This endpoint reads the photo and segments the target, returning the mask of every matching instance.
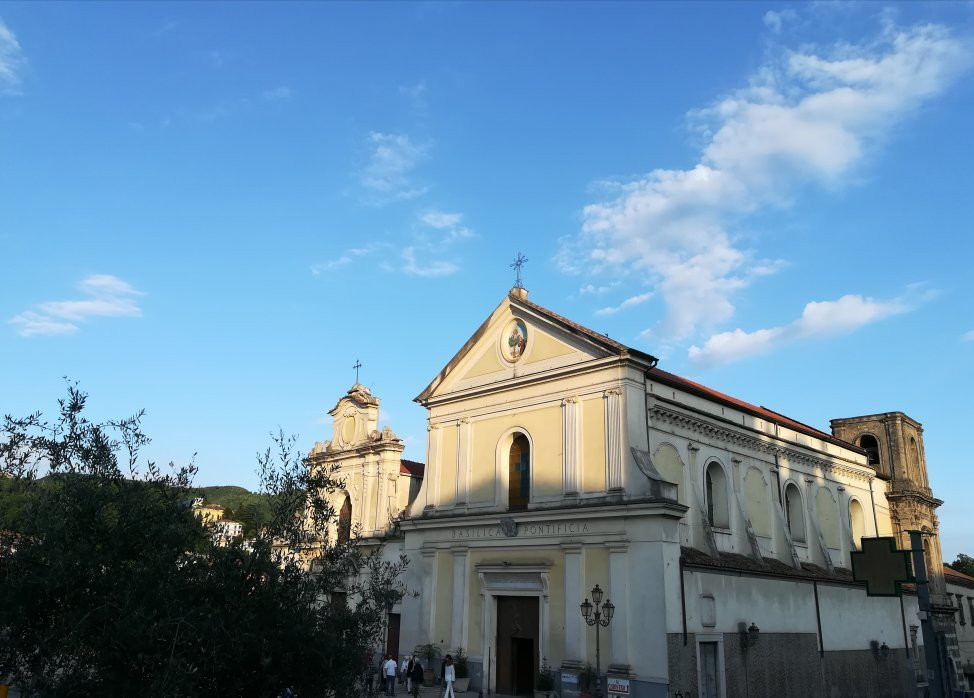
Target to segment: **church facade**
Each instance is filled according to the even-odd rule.
[[[469,656],[472,690],[509,695],[530,693],[539,670],[553,669],[560,693],[568,698],[595,691],[587,679],[596,665],[617,690],[633,696],[760,696],[915,695],[925,680],[916,596],[872,598],[850,578],[850,556],[862,536],[904,536],[912,527],[929,531],[933,592],[945,595],[935,512],[940,503],[928,489],[920,425],[900,413],[834,420],[830,434],[661,370],[654,357],[589,330],[529,300],[527,290],[514,288],[416,399],[429,412],[426,465],[402,460],[402,440],[378,425],[378,399],[358,384],[335,405],[333,440],[315,445],[309,456],[310,467],[335,467],[347,485],[334,496],[340,516],[334,536],[358,530],[363,544],[382,543],[390,559],[405,554],[411,562],[404,581],[411,591],[390,613],[389,651],[402,656],[427,643]],[[615,609],[607,626],[591,627],[579,608],[597,586]],[[953,609],[945,598],[937,600],[945,643],[949,644]]]

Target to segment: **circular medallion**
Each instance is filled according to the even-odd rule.
[[[525,323],[520,319],[515,318],[508,323],[501,337],[501,352],[505,360],[513,363],[518,361],[524,354],[527,348],[528,336],[527,329]]]

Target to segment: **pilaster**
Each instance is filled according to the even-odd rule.
[[[629,544],[625,542],[610,542],[605,544],[609,551],[609,590],[608,599],[612,600],[618,611],[614,616],[608,627],[611,640],[608,673],[628,675],[631,669],[629,653],[628,618],[636,610],[629,607],[628,588],[628,562]]]
[[[452,614],[451,635],[451,644],[452,648],[467,646],[465,635],[466,629],[466,620],[468,611],[467,600],[467,587],[469,555],[467,547],[456,547],[452,549],[453,561],[453,583],[452,606],[450,610]]]
[[[606,464],[607,469],[606,482],[608,491],[619,490],[624,487],[622,465],[623,461],[622,444],[622,391],[616,387],[603,392],[605,404]]]
[[[577,398],[569,397],[562,400],[563,436],[563,494],[568,495],[576,495],[579,489],[578,431],[578,413],[579,409]]]
[[[583,546],[579,543],[561,544],[564,557],[564,601],[565,629],[563,658],[563,666],[582,666],[585,654],[583,625],[584,621],[579,606],[584,595],[582,588],[583,570]]]

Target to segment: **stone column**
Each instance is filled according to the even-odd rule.
[[[442,437],[442,430],[439,425],[430,424],[429,429],[428,460],[425,470],[424,481],[428,480],[429,486],[425,508],[430,509],[434,508],[440,504],[440,484],[439,469],[440,465],[438,461],[441,449],[440,444]]]
[[[467,600],[467,587],[468,549],[464,547],[456,547],[452,549],[453,555],[453,583],[452,606],[450,610],[452,614],[451,637],[451,651],[461,646],[467,646],[464,635],[466,628],[466,619],[468,611]]]
[[[616,388],[604,391],[603,398],[605,403],[606,465],[607,469],[606,478],[607,491],[619,490],[623,488],[622,455],[622,433],[621,390]]]
[[[568,543],[560,545],[564,556],[564,599],[565,627],[563,661],[562,665],[566,667],[581,667],[584,663],[585,654],[583,640],[584,636],[583,627],[584,621],[580,611],[580,605],[585,595],[582,586],[584,572],[582,562],[583,545],[579,543]]]
[[[623,541],[606,543],[609,553],[609,592],[607,596],[616,607],[616,612],[608,628],[611,641],[609,661],[607,671],[620,674],[630,674],[630,663],[627,619],[631,616],[637,617],[636,610],[629,607],[628,592],[628,560],[629,544]]]
[[[578,453],[578,438],[577,417],[579,408],[577,398],[569,397],[562,400],[563,432],[563,494],[568,495],[575,495],[579,492]]]

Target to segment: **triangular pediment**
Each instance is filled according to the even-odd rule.
[[[635,356],[652,363],[654,359],[589,330],[519,296],[515,289],[490,315],[428,387],[415,399],[422,403],[433,398],[534,375],[566,369],[615,356]]]

